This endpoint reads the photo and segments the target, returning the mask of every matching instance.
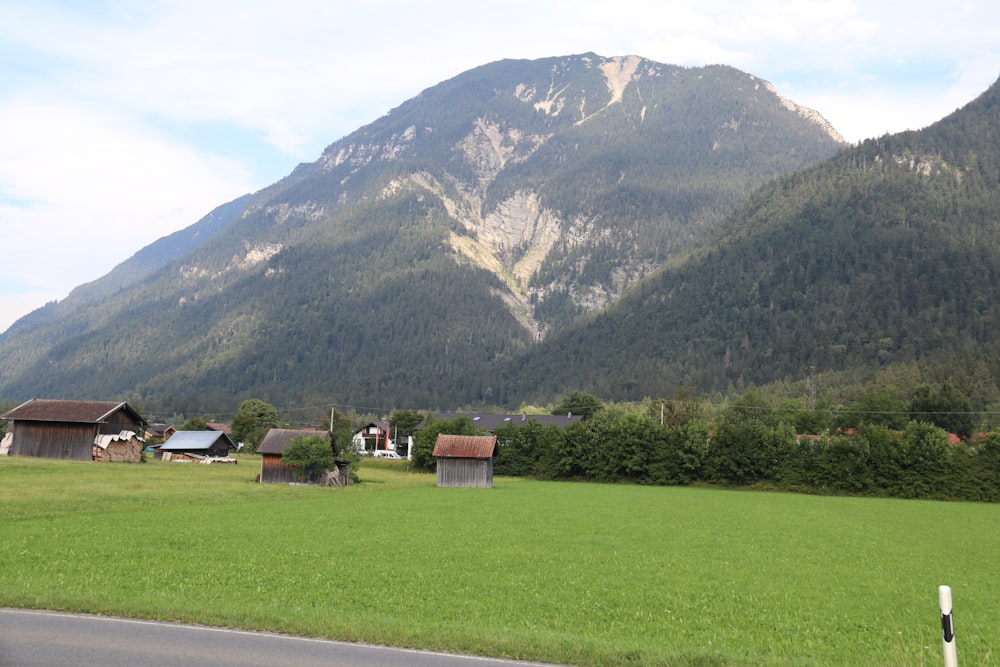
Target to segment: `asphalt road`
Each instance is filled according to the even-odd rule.
[[[283,667],[343,666],[350,667],[526,667],[541,665],[536,663],[428,652],[197,626],[54,612],[0,608],[0,667],[268,667],[276,665]]]

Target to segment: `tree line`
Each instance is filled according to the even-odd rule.
[[[661,485],[697,485],[764,488],[806,493],[992,502],[1000,501],[1000,433],[970,434],[962,441],[940,425],[966,427],[963,398],[952,386],[921,387],[908,405],[895,405],[891,392],[865,398],[842,414],[827,413],[825,430],[817,435],[802,435],[796,427],[816,421],[815,411],[772,405],[751,391],[714,415],[698,400],[648,401],[639,409],[601,406],[584,420],[563,428],[531,421],[521,426],[509,424],[496,430],[498,446],[494,474],[544,479]],[[471,419],[433,420],[415,436],[413,462],[419,467],[433,469],[432,446],[438,433],[477,434]]]

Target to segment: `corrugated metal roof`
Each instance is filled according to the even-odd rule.
[[[315,429],[289,429],[271,428],[261,441],[256,450],[258,454],[281,454],[289,443],[297,437],[306,436],[319,436],[328,440],[330,436],[329,432]]]
[[[87,401],[44,399],[33,399],[0,416],[6,419],[32,421],[46,421],[88,423],[99,423],[105,421],[107,417],[122,408],[126,409],[135,416],[141,418],[126,402]]]
[[[488,459],[492,457],[496,444],[497,436],[474,436],[439,434],[432,455],[438,458],[463,458]]]
[[[221,432],[207,431],[178,431],[159,447],[160,451],[207,451],[220,440],[224,440],[230,449],[236,448],[227,434]]]

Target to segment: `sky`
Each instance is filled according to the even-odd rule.
[[[634,55],[678,66],[729,65],[771,82],[783,96],[820,112],[849,142],[927,126],[970,102],[1000,77],[1000,4],[992,0],[933,2],[926,0],[513,0],[485,4],[459,0],[281,0],[0,0],[0,333],[25,314],[106,273],[150,242],[191,225],[217,206],[278,181],[300,163],[316,161],[326,146],[381,116],[423,90],[477,66],[507,58],[532,59],[592,52],[605,57]]]

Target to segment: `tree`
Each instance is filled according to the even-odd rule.
[[[331,443],[322,436],[301,436],[294,439],[287,445],[282,455],[282,462],[291,466],[293,476],[303,482],[316,480],[319,476],[334,467],[335,461]]]
[[[552,409],[552,414],[557,415],[563,415],[568,414],[581,415],[584,419],[588,419],[600,410],[604,408],[604,404],[598,399],[592,395],[577,391],[573,391],[562,399],[563,400]]]
[[[663,426],[676,427],[680,426],[691,420],[701,418],[703,410],[702,400],[697,395],[697,391],[694,387],[682,386],[676,388],[673,399],[658,399],[645,401],[646,414]]]
[[[910,416],[914,420],[932,424],[966,439],[970,436],[974,427],[975,416],[972,412],[971,403],[959,390],[949,383],[943,383],[935,393],[931,386],[925,384],[917,387],[914,392],[910,407]]]
[[[187,431],[201,431],[207,429],[207,420],[203,417],[195,417],[188,420],[178,428],[178,430]]]
[[[898,469],[901,471],[899,488],[893,491],[895,496],[921,498],[930,496],[940,490],[947,475],[947,468],[950,458],[950,446],[947,434],[943,429],[927,422],[912,421],[907,427],[900,439],[896,451]]]
[[[395,411],[390,417],[389,422],[396,445],[396,451],[405,456],[408,452],[401,450],[400,443],[404,444],[408,442],[408,437],[413,435],[415,428],[423,419],[423,414],[419,412],[400,410],[402,411]]]
[[[868,392],[839,417],[838,424],[841,428],[856,428],[865,423],[885,426],[891,429],[900,431],[904,429],[909,419],[907,403],[900,397],[897,389],[892,386],[888,386]]]
[[[734,402],[716,426],[705,459],[705,474],[708,481],[739,485],[745,485],[765,480],[774,481],[781,476],[785,461],[794,452],[795,436],[791,425],[780,420],[780,416],[760,394],[751,390]]]
[[[430,414],[424,427],[416,433],[412,457],[413,464],[418,468],[429,470],[435,469],[436,461],[433,456],[433,451],[438,435],[443,433],[453,435],[478,435],[482,432],[476,428],[472,420],[468,417],[460,417],[452,420],[444,419],[435,419]]]
[[[331,446],[334,454],[339,456],[345,454],[352,449],[351,444],[353,433],[352,420],[335,409],[331,416],[331,423],[330,427],[331,439]]]
[[[233,440],[238,443],[243,443],[252,452],[269,429],[277,425],[277,408],[259,399],[248,399],[242,402],[231,426],[231,435]]]

